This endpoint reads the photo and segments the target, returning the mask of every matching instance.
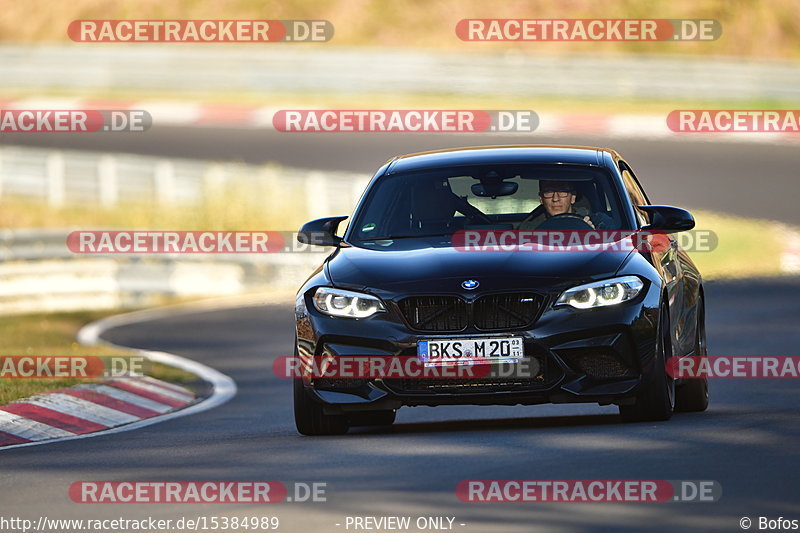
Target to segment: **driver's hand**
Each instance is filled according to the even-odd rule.
[[[583,220],[593,229],[596,229],[595,226],[591,220],[589,216],[585,216]]]

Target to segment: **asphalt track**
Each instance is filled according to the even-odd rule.
[[[216,409],[123,434],[0,452],[0,478],[3,488],[3,515],[59,517],[125,518],[230,515],[279,515],[283,532],[339,531],[346,515],[451,515],[469,532],[610,530],[614,531],[737,531],[740,516],[800,517],[800,491],[796,475],[800,451],[799,391],[794,380],[719,380],[712,383],[712,405],[706,413],[677,415],[668,423],[621,424],[614,408],[591,406],[401,408],[396,425],[387,430],[361,429],[341,437],[308,438],[297,435],[292,422],[289,382],[271,374],[271,360],[292,350],[292,312],[288,305],[266,306],[177,315],[168,319],[121,327],[107,333],[106,338],[115,343],[173,352],[207,364],[234,378],[240,391],[232,401]],[[463,479],[716,479],[723,487],[722,499],[715,503],[609,504],[470,504],[457,501],[454,488]],[[69,484],[78,480],[249,479],[327,483],[327,503],[285,503],[261,507],[136,505],[78,505],[66,498]],[[800,341],[796,302],[800,296],[800,280],[708,284],[709,342],[713,354],[795,354]]]
[[[712,405],[706,413],[677,415],[667,423],[622,424],[614,407],[580,406],[403,408],[391,429],[357,429],[342,437],[308,438],[296,435],[291,417],[291,383],[272,375],[271,360],[291,353],[293,316],[289,305],[264,306],[178,314],[167,319],[119,327],[104,336],[114,343],[175,353],[202,362],[234,378],[240,391],[232,401],[211,411],[122,434],[0,452],[3,516],[66,518],[127,518],[199,516],[279,516],[282,532],[343,532],[345,515],[456,516],[456,531],[488,533],[512,531],[740,531],[739,518],[749,516],[757,525],[758,517],[800,519],[800,489],[796,475],[800,461],[800,391],[795,380],[717,380],[712,383]],[[599,144],[617,147],[637,170],[653,200],[797,222],[791,200],[799,188],[792,182],[798,157],[796,147],[759,145],[607,140]],[[365,136],[285,136],[269,132],[216,131],[186,130],[173,130],[145,146],[124,145],[126,149],[152,153],[169,149],[170,155],[237,158],[253,161],[273,159],[292,165],[370,171],[393,153],[455,145],[496,143],[498,138]],[[712,355],[795,355],[800,345],[800,280],[793,278],[707,284],[709,345]],[[659,479],[714,480],[722,484],[722,498],[716,503],[608,504],[473,504],[457,501],[455,485],[464,479]],[[284,503],[267,506],[80,505],[70,502],[66,492],[71,482],[82,480],[207,480],[212,479],[327,483],[327,503]],[[559,139],[535,142],[598,143],[598,139]],[[513,137],[501,142],[523,142]]]

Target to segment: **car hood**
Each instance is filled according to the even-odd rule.
[[[360,247],[344,245],[328,259],[328,274],[334,285],[354,287],[367,287],[375,289],[444,292],[463,291],[461,283],[466,280],[478,280],[482,291],[555,285],[559,282],[599,278],[614,275],[630,254],[630,250],[622,251],[618,248],[592,251],[498,251],[484,252],[459,250],[449,244],[425,239],[408,239],[381,246]]]

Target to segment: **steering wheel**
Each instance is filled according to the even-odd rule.
[[[560,229],[563,230],[578,230],[593,229],[591,225],[584,220],[584,216],[574,213],[561,213],[552,216],[539,225],[538,230]],[[552,226],[558,226],[556,228]]]

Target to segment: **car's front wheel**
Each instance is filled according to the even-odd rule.
[[[631,405],[620,405],[619,410],[623,420],[631,422],[646,421],[661,421],[671,419],[675,406],[675,380],[666,373],[666,362],[672,355],[672,347],[668,309],[666,305],[662,305],[659,313],[658,338],[655,357],[653,362],[652,377],[649,383],[644,384],[644,389],[637,395],[635,403]]]
[[[346,433],[349,429],[350,425],[346,415],[331,415],[324,413],[322,405],[309,397],[300,378],[294,378],[294,415],[296,428],[301,434],[309,436],[328,435],[338,435]]]

